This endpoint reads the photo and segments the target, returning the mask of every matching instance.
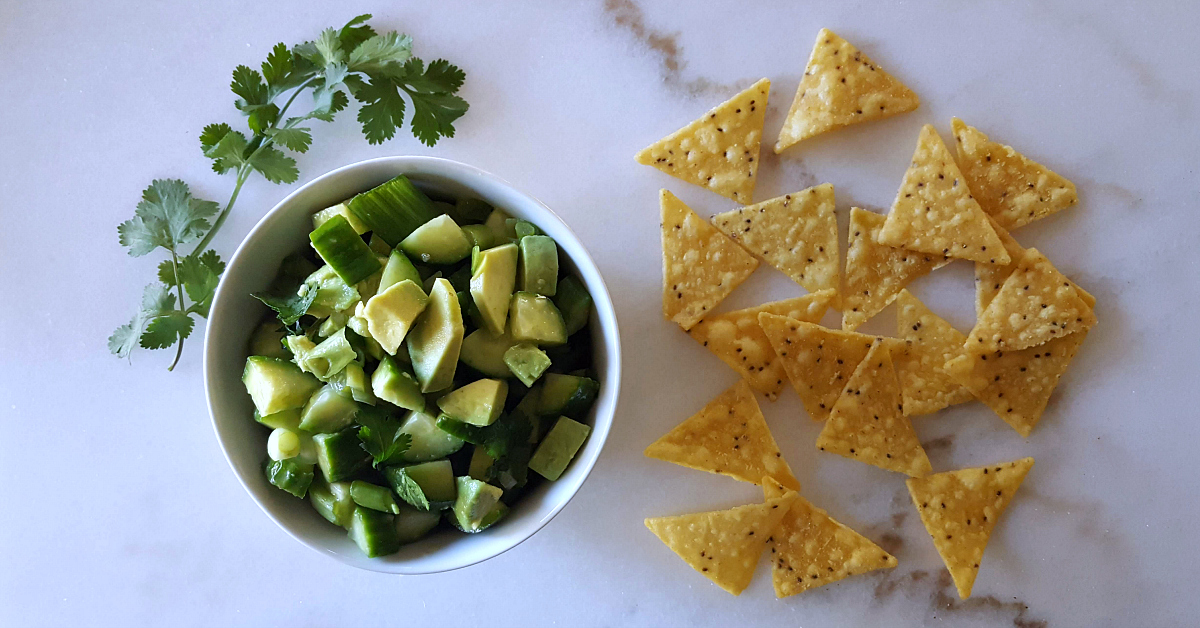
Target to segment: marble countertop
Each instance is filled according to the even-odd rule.
[[[1200,98],[1200,5],[1183,3],[739,2],[673,3],[644,0],[502,3],[436,2],[45,2],[0,3],[0,269],[7,298],[1,299],[0,474],[11,483],[0,512],[0,624],[8,626],[622,625],[1184,626],[1200,618],[1198,532],[1200,483],[1196,481],[1200,214]],[[435,576],[397,577],[354,570],[309,551],[276,528],[245,494],[218,449],[205,407],[197,336],[172,374],[165,353],[138,352],[130,364],[108,355],[104,338],[129,317],[155,262],[129,259],[117,244],[115,225],[131,215],[140,191],[153,177],[181,177],[207,198],[225,199],[232,181],[210,172],[195,143],[202,125],[238,119],[226,87],[235,64],[257,64],[276,41],[296,42],[366,11],[380,27],[413,33],[418,56],[449,58],[467,70],[466,96],[472,107],[452,140],[427,149],[405,134],[379,147],[363,142],[350,111],[314,131],[317,149],[299,159],[302,181],[361,158],[417,152],[462,160],[499,174],[556,209],[589,247],[611,287],[626,344],[622,399],[608,446],[578,497],[545,529],[511,552],[471,568]],[[886,209],[893,198],[921,125],[930,121],[946,136],[954,115],[1039,159],[1078,183],[1081,204],[1017,233],[1099,298],[1099,322],[1030,439],[1025,441],[979,404],[958,407],[915,423],[937,470],[1033,455],[1038,462],[993,537],[971,600],[959,601],[897,475],[814,451],[816,431],[791,391],[763,409],[809,498],[896,553],[900,565],[784,600],[774,600],[766,563],[741,598],[730,597],[690,570],[643,528],[643,517],[720,508],[758,499],[756,487],[646,459],[641,449],[735,380],[734,374],[661,316],[657,189],[668,186],[704,216],[732,207],[726,200],[634,163],[632,153],[764,75],[774,81],[765,134],[773,140],[820,26],[836,29],[921,94],[922,106],[914,113],[828,135],[778,157],[764,150],[758,199],[831,181],[841,215],[852,205]],[[915,284],[916,293],[962,330],[973,325],[971,266],[960,261]],[[214,245],[227,256],[263,213],[294,188],[253,181]],[[722,306],[730,309],[800,292],[781,273],[760,271]],[[890,328],[891,308],[866,329]]]

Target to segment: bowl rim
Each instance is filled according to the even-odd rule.
[[[591,255],[570,225],[541,200],[521,190],[503,178],[472,165],[446,158],[417,155],[396,155],[367,159],[340,166],[310,180],[289,193],[262,216],[239,242],[214,293],[211,311],[216,314],[227,290],[226,278],[247,252],[247,245],[269,227],[268,223],[292,203],[294,198],[315,187],[354,171],[382,164],[397,166],[397,170],[420,165],[460,171],[451,175],[435,175],[466,184],[460,178],[481,178],[503,187],[544,212],[561,225],[581,254],[567,256],[578,269],[585,262],[602,291],[603,301],[593,298],[604,341],[608,349],[605,387],[611,390],[611,409],[603,416],[597,412],[592,425],[592,436],[600,432],[601,442],[594,455],[586,461],[577,485],[544,515],[528,523],[529,529],[495,552],[457,564],[441,567],[412,570],[403,569],[404,562],[386,562],[370,559],[365,563],[348,561],[322,544],[300,535],[279,518],[252,490],[247,480],[236,466],[221,428],[214,402],[216,379],[212,372],[217,343],[212,332],[214,316],[206,320],[202,367],[205,398],[211,424],[223,457],[243,489],[264,514],[288,535],[305,546],[342,564],[364,570],[399,575],[418,575],[448,572],[472,566],[503,554],[523,543],[543,528],[571,502],[590,476],[606,445],[619,401],[622,368],[619,323],[607,283]]]

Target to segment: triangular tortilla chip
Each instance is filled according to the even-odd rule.
[[[1088,329],[1097,322],[1094,312],[1083,300],[1073,285],[1037,249],[1029,248],[1025,253],[1017,267],[1007,279],[978,320],[967,341],[967,351],[976,354],[998,351],[1014,351],[1038,345]]]
[[[770,84],[769,80],[764,78],[753,85],[679,130],[637,153],[635,158],[638,163],[649,165],[680,179],[703,187],[740,203],[751,203],[759,164],[758,157]]]
[[[876,337],[862,334],[831,329],[822,326],[768,313],[761,313],[759,323],[779,358],[789,379],[812,419],[822,421],[826,419],[857,365],[865,357]]]
[[[1009,146],[991,140],[983,133],[954,117],[951,128],[955,137],[959,165],[973,196],[982,208],[1004,228],[1011,230],[1055,213],[1078,202],[1075,186],[1072,182],[1026,157]]]
[[[804,74],[774,149],[777,154],[798,142],[825,132],[857,123],[881,119],[917,109],[920,99],[908,87],[886,72],[855,47],[828,29],[822,29],[819,33]]]
[[[1040,419],[1059,380],[1087,336],[1086,330],[1036,346],[1017,351],[1003,351],[978,355],[964,355],[950,360],[945,366],[947,373],[969,390],[1023,437],[1027,438]]]
[[[719,229],[744,246],[753,254],[788,275],[791,279],[811,292],[839,288],[839,259],[836,216],[834,210],[834,187],[829,184],[822,184],[805,190],[713,216],[712,222]]]
[[[662,190],[660,194],[662,227],[663,269],[663,311],[666,318],[675,322],[686,330],[692,327],[714,308],[754,271],[759,263],[757,259],[701,218],[685,204],[667,190]]]
[[[955,329],[946,321],[936,315],[905,289],[897,299],[897,337],[910,341],[905,351],[894,354],[894,363],[901,386],[903,397],[904,414],[911,416],[933,413],[951,405],[967,402],[973,398],[971,392],[956,381],[944,370],[948,361],[964,354],[965,335]]]
[[[802,497],[798,497],[771,538],[769,557],[772,563],[773,584],[777,598],[784,598],[852,576],[879,569],[896,567],[897,560],[873,542],[829,516],[827,512],[813,505]],[[785,487],[768,477],[764,483],[765,499],[779,498],[786,493]]]
[[[1025,249],[1003,228],[992,219],[992,225],[1012,260],[1008,265],[999,265],[976,263],[975,268],[976,296],[976,313],[979,318],[991,301],[1000,290],[1004,282],[1016,269],[1025,253]],[[1070,282],[1088,307],[1094,309],[1096,302],[1095,297],[1073,282]]]
[[[1006,508],[1034,462],[1034,458],[1025,458],[1017,461],[983,467],[946,472],[907,480],[908,489],[922,520],[956,585],[960,598],[965,599],[969,596],[991,533],[997,521]]]
[[[688,334],[746,379],[754,390],[774,401],[785,384],[786,372],[782,363],[777,360],[775,352],[758,322],[758,313],[765,312],[808,322],[818,322],[822,317],[837,294],[832,289],[820,292],[708,317],[695,325]]]
[[[665,544],[693,568],[730,593],[738,595],[750,584],[759,559],[768,541],[798,495],[792,491],[781,497],[758,504],[751,504],[726,510],[668,517],[646,518],[644,524]]]
[[[646,456],[698,470],[721,474],[736,479],[757,484],[766,476],[771,476],[793,489],[799,490],[799,484],[782,456],[748,384],[742,379],[736,384],[711,401],[698,413],[684,421],[646,448]]]
[[[835,403],[816,443],[819,450],[834,453],[885,469],[917,477],[928,474],[932,469],[925,452],[920,444],[910,421],[903,413],[902,396],[890,353],[889,345],[880,339],[875,341],[868,353],[851,376],[844,390]]]
[[[971,195],[965,180],[933,125],[925,125],[921,132],[916,150],[891,210],[879,235],[879,244],[986,263],[1007,264],[1010,259],[987,219],[987,215]]]
[[[876,242],[885,221],[884,216],[856,207],[851,209],[846,267],[846,280],[841,302],[843,330],[852,331],[884,309],[912,281],[950,262],[948,257],[886,246]]]

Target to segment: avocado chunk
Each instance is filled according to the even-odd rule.
[[[377,400],[368,381],[363,367],[357,362],[351,362],[338,375],[330,379],[330,383],[336,388],[340,388],[343,395],[349,394],[354,401],[374,406]]]
[[[468,476],[477,480],[485,481],[488,473],[495,460],[486,450],[485,446],[475,445],[473,451],[469,466]]]
[[[406,279],[390,286],[370,299],[363,309],[362,317],[366,320],[370,337],[374,338],[389,355],[394,355],[405,337],[412,328],[414,323],[429,303],[429,298],[417,283]]]
[[[480,224],[468,224],[461,227],[465,235],[472,245],[481,249],[487,249],[495,246],[496,242],[495,236],[491,230],[486,225]]]
[[[341,215],[359,236],[370,230],[358,217],[351,212],[345,203],[340,203],[316,213],[312,216],[314,230],[320,227],[326,222],[335,216]]]
[[[473,300],[478,308],[488,330],[495,334],[500,334],[504,332],[509,311],[509,306],[517,276],[518,246],[510,243],[482,251],[479,256],[470,280],[470,289]]]
[[[419,464],[387,467],[383,472],[396,493],[401,499],[419,510],[438,510],[450,507],[454,502],[456,495],[456,486],[451,463],[444,459]]]
[[[503,409],[508,391],[507,381],[493,379],[480,379],[455,390],[438,400],[438,405],[444,414],[452,418],[472,425],[483,426],[491,425],[498,419]]]
[[[564,416],[559,418],[534,452],[529,462],[529,468],[551,481],[557,480],[562,474],[590,433],[590,427]]]
[[[444,431],[437,426],[436,418],[431,415],[414,411],[405,418],[397,432],[411,435],[411,442],[409,447],[401,457],[406,462],[424,462],[441,459],[454,453],[463,447],[464,441]]]
[[[452,264],[463,260],[470,254],[472,245],[462,230],[449,215],[443,214],[420,226],[400,242],[399,248],[407,254],[417,258],[426,263],[439,264]]]
[[[264,417],[289,409],[303,407],[310,397],[322,384],[311,375],[303,372],[296,364],[279,359],[262,356],[249,356],[247,360],[242,379],[258,413]]]
[[[480,531],[485,518],[499,501],[503,493],[503,489],[466,476],[456,478],[457,492],[456,499],[451,510],[455,525],[465,532],[471,533]]]
[[[299,429],[313,433],[331,433],[343,429],[352,423],[359,409],[358,405],[348,394],[344,394],[334,386],[328,384],[313,395],[302,411]]]
[[[273,430],[281,428],[295,431],[299,429],[299,426],[302,408],[293,408],[265,416],[260,415],[256,409],[254,412],[254,417],[257,422]]]
[[[557,280],[559,269],[557,246],[553,239],[544,235],[528,235],[520,239],[520,290],[552,297],[556,294]]]
[[[419,272],[405,254],[400,249],[396,249],[391,252],[385,265],[380,280],[379,291],[385,290],[393,285],[405,280],[410,280],[419,286],[422,282]]]
[[[280,323],[275,317],[261,324],[252,335],[249,345],[249,354],[288,360],[291,358],[291,353],[283,346],[283,339],[287,335],[281,328]]]
[[[361,448],[359,439],[356,430],[349,429],[331,434],[320,434],[313,437],[317,452],[317,464],[320,468],[327,482],[334,483],[350,478],[368,463],[370,456]]]
[[[323,478],[317,477],[309,488],[309,498],[316,511],[329,521],[344,528],[349,526],[355,505],[350,493],[351,483],[341,482],[328,483]]]
[[[537,346],[531,343],[523,342],[510,347],[504,354],[504,361],[512,373],[526,386],[532,386],[551,365],[551,361],[544,351],[540,350]]]
[[[351,484],[351,497],[357,505],[374,510],[394,514],[399,514],[399,507],[395,500],[391,491],[387,488],[359,480],[354,480]]]
[[[555,346],[565,344],[567,340],[566,327],[561,315],[551,300],[547,297],[527,292],[516,292],[512,298],[510,308],[510,332],[513,338],[519,341],[528,341],[543,346]]]
[[[577,419],[583,418],[590,409],[599,391],[599,382],[579,375],[547,374],[543,380],[539,403],[539,412],[543,415],[562,415]]]
[[[413,374],[399,364],[399,362],[390,356],[384,356],[372,376],[371,384],[373,393],[379,398],[405,409],[420,411],[424,410],[425,400],[420,391],[420,385]]]
[[[494,209],[488,216],[483,224],[492,232],[495,242],[508,242],[516,239],[515,229],[510,224],[511,216],[499,209]]]
[[[451,285],[446,279],[435,279],[428,306],[408,335],[407,344],[410,358],[422,392],[433,392],[445,389],[452,385],[464,334],[464,327],[457,297]]]
[[[391,554],[398,551],[401,544],[397,531],[393,515],[361,507],[356,508],[352,516],[348,533],[350,538],[357,544],[363,553],[372,558]]]
[[[508,514],[510,507],[502,501],[498,501],[480,522],[477,528],[470,530],[464,529],[453,515],[452,511],[447,512],[446,516],[447,520],[450,524],[461,532],[470,533],[477,533],[487,529],[499,521]]]
[[[512,373],[504,360],[504,356],[508,349],[518,343],[510,335],[506,334],[495,335],[486,329],[480,328],[473,332],[464,339],[461,349],[460,360],[465,364],[487,376],[497,378],[504,378],[511,377]]]
[[[413,542],[423,537],[436,527],[441,518],[441,513],[437,511],[421,511],[401,503],[400,508],[401,512],[395,515],[395,526],[399,542],[405,544]]]

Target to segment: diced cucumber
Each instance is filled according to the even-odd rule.
[[[481,249],[486,249],[495,246],[497,242],[491,229],[485,225],[479,224],[466,224],[461,227],[464,234],[473,247],[477,247]]]
[[[551,300],[547,297],[527,292],[516,292],[511,299],[509,331],[513,338],[519,341],[529,341],[542,346],[554,346],[566,343],[567,337],[565,325],[561,315]]]
[[[390,257],[385,254],[376,258],[379,262],[379,269],[366,278],[355,285],[356,289],[359,293],[361,301],[367,301],[379,292],[383,271]]]
[[[513,415],[523,416],[530,422],[531,430],[528,443],[535,444],[539,441],[542,434],[542,429],[545,423],[542,419],[539,406],[540,401],[541,385],[540,384],[531,388],[512,410]]]
[[[395,248],[390,255],[382,273],[379,290],[385,290],[390,286],[405,280],[409,280],[418,285],[422,284],[421,276],[403,251]]]
[[[512,373],[504,360],[504,354],[518,342],[507,334],[494,335],[486,329],[481,328],[473,332],[464,339],[461,347],[460,360],[465,364],[489,377],[503,378],[512,377]]]
[[[313,479],[314,475],[312,465],[300,463],[292,459],[284,459],[286,460],[270,461],[264,467],[266,477],[271,484],[299,498],[304,498]]]
[[[456,493],[456,487],[451,463],[444,459],[419,464],[387,467],[383,472],[396,493],[404,501],[421,510],[435,510],[447,508],[453,503]]]
[[[455,525],[465,532],[472,533],[481,531],[483,522],[485,518],[499,501],[503,493],[502,489],[467,476],[456,477],[457,492],[456,499],[451,509]]]
[[[385,241],[376,234],[372,233],[367,245],[378,255],[387,258],[392,251],[392,247]]]
[[[354,480],[351,484],[351,496],[354,502],[362,507],[378,511],[398,514],[399,508],[391,491],[387,488],[359,480]]]
[[[350,316],[343,312],[334,312],[319,325],[318,330],[318,335],[323,338],[327,338],[346,326]]]
[[[249,354],[287,360],[291,359],[291,353],[283,346],[283,339],[287,334],[281,327],[280,322],[276,319],[272,318],[259,326],[251,337],[249,345]]]
[[[551,361],[544,351],[540,350],[535,344],[522,342],[511,347],[504,353],[504,361],[512,373],[526,386],[532,386],[551,365]]]
[[[365,371],[361,365],[356,362],[351,362],[338,375],[330,379],[328,383],[338,390],[343,396],[349,395],[354,401],[372,406],[376,404],[377,399],[373,392],[371,385],[366,376]]]
[[[464,444],[462,440],[438,428],[435,417],[425,413],[413,411],[403,421],[397,432],[409,434],[412,440],[408,450],[401,456],[405,462],[424,462],[443,458],[461,449]]]
[[[329,433],[336,432],[351,424],[359,410],[359,406],[349,394],[344,394],[335,386],[327,384],[312,396],[302,412],[299,428],[312,433]]]
[[[461,291],[456,294],[460,304],[463,308],[464,325],[470,324],[473,329],[486,329],[486,325],[478,308],[469,292],[470,291]]]
[[[419,226],[398,245],[405,253],[426,263],[441,264],[453,264],[466,258],[471,252],[471,244],[461,229],[450,216],[443,214]]]
[[[552,238],[542,235],[528,235],[520,239],[520,251],[519,278],[520,290],[552,297],[556,294],[557,280],[559,268],[557,246]]]
[[[432,392],[444,389],[452,385],[463,339],[464,329],[458,299],[449,281],[438,278],[430,294],[430,303],[409,334],[406,342],[415,374],[421,385],[422,392]]]
[[[349,209],[345,203],[340,203],[336,205],[320,211],[313,215],[313,228],[317,229],[334,216],[341,216],[347,221],[357,234],[361,235],[370,230],[367,226],[360,221]]]
[[[350,478],[369,462],[370,457],[362,448],[356,430],[349,429],[331,434],[319,434],[313,437],[317,452],[317,462],[327,482],[333,483]]]
[[[577,419],[583,419],[591,407],[599,391],[599,383],[593,379],[577,376],[552,373],[544,376],[539,401],[539,410],[542,415],[561,415]]]
[[[293,354],[295,363],[303,370],[312,374],[323,381],[327,381],[339,373],[349,364],[357,359],[357,354],[347,339],[344,327],[315,345],[306,336],[290,336],[286,338],[287,345]]]
[[[352,307],[360,300],[360,296],[355,286],[346,282],[328,264],[319,268],[307,277],[300,289],[301,293],[316,288],[317,293],[307,313],[318,318],[323,318],[336,311],[343,311]]]
[[[261,356],[249,356],[247,360],[242,379],[260,416],[267,416],[286,410],[304,406],[313,393],[321,386],[320,382],[310,374],[305,373],[295,364],[280,359]]]
[[[366,320],[370,336],[375,339],[388,354],[394,355],[420,314],[424,311],[430,299],[416,283],[407,279],[390,286],[367,302],[363,310],[363,318]]]
[[[317,477],[309,488],[309,497],[314,508],[327,520],[342,527],[346,527],[350,525],[355,505],[350,492],[350,483],[342,482],[328,483],[323,478]]]
[[[445,214],[453,216],[456,211],[456,207],[455,204],[446,200],[432,200],[432,206],[436,214]]]
[[[395,525],[400,543],[405,544],[413,542],[423,537],[436,527],[441,517],[440,511],[421,511],[402,504],[400,513],[395,516]]]
[[[472,456],[469,465],[468,475],[472,478],[482,481],[486,481],[488,472],[495,460],[492,456],[488,454],[485,447],[476,445],[473,449]]]
[[[283,428],[293,430],[299,429],[299,426],[302,408],[292,408],[269,415],[263,416],[256,409],[254,412],[254,419],[258,422],[272,429]]]
[[[502,211],[497,209],[490,213],[484,223],[493,234],[495,243],[509,242],[516,239],[515,231],[509,226],[508,220],[512,217]]]
[[[438,405],[444,414],[452,418],[472,425],[483,426],[490,425],[496,421],[503,410],[508,391],[508,383],[497,379],[480,379],[457,389],[438,399]]]
[[[361,507],[356,507],[352,516],[348,532],[350,537],[368,557],[372,558],[392,554],[398,551],[401,544],[397,531],[393,515]]]
[[[389,356],[385,356],[380,362],[372,377],[372,390],[377,397],[402,408],[417,411],[424,410],[425,400],[420,391],[420,386],[413,374],[399,364],[397,360]]]
[[[483,223],[493,210],[493,207],[485,201],[475,198],[465,197],[457,199],[454,209],[451,214],[459,224]]]
[[[376,234],[393,247],[420,226],[436,217],[436,213],[429,198],[409,181],[403,174],[371,190],[357,195],[347,203],[349,210]]]
[[[278,278],[283,279],[289,279],[294,283],[303,283],[303,280],[317,270],[319,267],[304,255],[300,253],[291,253],[286,256],[281,263]]]
[[[592,300],[589,293],[580,280],[573,276],[568,276],[558,282],[558,291],[553,300],[563,318],[568,336],[572,335],[587,325],[590,315]]]
[[[345,218],[340,215],[335,215],[321,225],[310,234],[310,241],[320,255],[347,284],[355,284],[363,280],[380,269],[380,265],[374,253]]]
[[[447,278],[456,292],[460,294],[469,291],[471,275],[469,262],[462,262],[455,271],[450,274]],[[460,304],[463,303],[460,296]]]
[[[492,248],[481,252],[470,280],[470,289],[473,300],[479,310],[487,329],[494,334],[504,333],[517,274],[518,246],[510,243]]]
[[[529,468],[551,481],[557,480],[583,444],[590,432],[590,427],[564,416],[559,418],[534,452],[529,461]]]

